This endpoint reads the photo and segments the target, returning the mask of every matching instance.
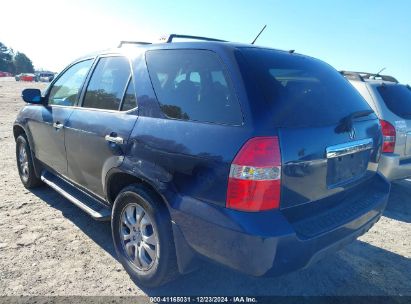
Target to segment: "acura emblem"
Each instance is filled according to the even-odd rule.
[[[353,126],[349,132],[349,137],[351,140],[355,139],[356,135],[356,133],[354,128]]]

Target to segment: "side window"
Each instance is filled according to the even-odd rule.
[[[99,59],[98,63],[92,75],[86,91],[83,103],[83,107],[100,109],[115,110],[119,110],[122,98],[131,73],[128,59],[124,57],[104,57]]]
[[[199,50],[156,50],[147,52],[146,59],[151,80],[161,108],[165,115],[171,118],[178,119],[238,125],[242,123],[242,115],[239,103],[237,99],[226,71],[220,58],[213,51]]]
[[[132,109],[136,107],[137,106],[137,102],[136,100],[134,86],[132,80],[133,79],[131,79],[128,85],[127,90],[124,97],[123,104],[121,110],[123,111],[127,111]]]
[[[53,85],[50,91],[48,99],[48,105],[56,105],[73,106],[76,102],[79,96],[80,91],[89,70],[92,64],[93,60],[89,59],[75,64],[65,71],[58,79]]]

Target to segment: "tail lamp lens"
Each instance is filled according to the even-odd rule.
[[[281,156],[277,137],[255,137],[246,142],[237,155],[231,165],[227,193],[227,200],[226,204],[228,208],[246,211],[261,211],[279,208],[281,183]]]
[[[385,153],[393,153],[394,151],[396,139],[396,131],[393,125],[388,122],[384,120],[380,120],[380,122],[382,129],[383,137],[383,141],[382,152]]]

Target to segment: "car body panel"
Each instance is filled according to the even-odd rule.
[[[379,148],[381,144],[381,137],[377,119],[369,120],[357,120],[354,125],[356,135],[355,140],[364,139],[372,139],[373,143],[373,148],[365,154],[367,165],[367,169],[360,173],[351,168],[354,172],[352,177],[349,177],[340,183],[336,184],[330,180],[332,173],[329,168],[333,159],[327,159],[326,154],[326,148],[332,146],[340,144],[348,144],[353,141],[346,132],[338,134],[335,131],[335,126],[330,126],[310,128],[284,128],[280,129],[280,145],[282,153],[282,207],[289,207],[314,201],[348,189],[362,183],[371,176],[375,174],[379,158]],[[361,166],[361,159],[360,154],[356,153],[348,156],[348,161],[352,162],[355,167]],[[342,166],[348,166],[349,163],[342,164],[342,160],[339,160]]]
[[[68,169],[67,176],[75,182],[82,185],[95,194],[105,198],[104,188],[105,174],[113,167],[117,167],[122,162],[124,154],[130,147],[129,136],[137,119],[136,113],[132,113],[104,111],[94,109],[76,108],[65,126],[65,141],[66,145]],[[105,136],[113,135],[124,139],[124,144],[116,144],[106,141]]]
[[[63,175],[67,175],[67,161],[64,138],[65,131],[64,128],[60,129],[54,127],[54,124],[65,124],[73,111],[73,108],[69,107],[46,107],[39,105],[41,106],[31,106],[24,109],[22,114],[25,115],[27,127],[30,133],[34,143],[33,147],[33,151],[37,159]]]

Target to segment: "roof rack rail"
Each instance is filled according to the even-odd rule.
[[[192,39],[195,40],[211,41],[218,42],[227,42],[227,41],[219,39],[205,37],[197,36],[186,35],[174,34],[170,34],[170,35],[163,37],[160,38],[160,41],[162,41],[166,43],[172,43],[174,38]]]
[[[398,83],[398,80],[392,76],[387,75],[383,75],[365,72],[344,71],[343,71],[340,71],[340,73],[350,79],[354,79],[362,81],[365,81],[365,79],[379,79],[384,81],[388,81]]]
[[[119,46],[118,44],[118,48],[120,48],[125,44],[129,44],[144,45],[152,44],[151,42],[147,42],[133,41],[120,41]]]

